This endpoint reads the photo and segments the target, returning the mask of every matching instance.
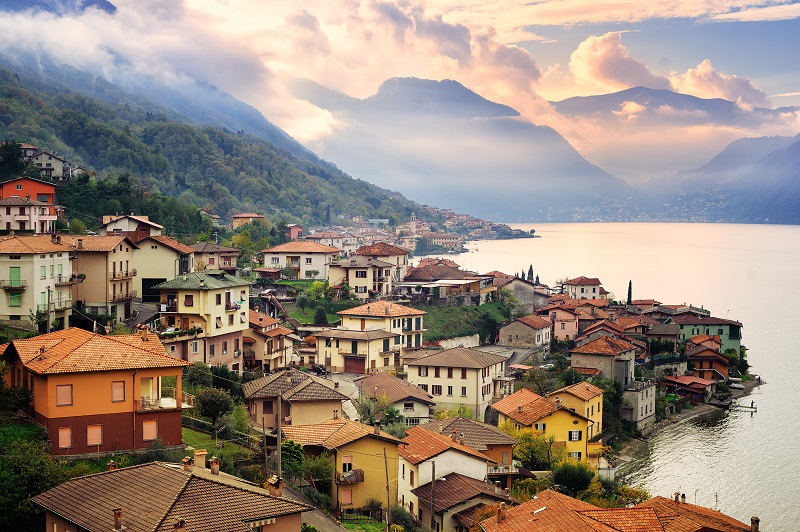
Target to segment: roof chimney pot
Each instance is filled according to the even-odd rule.
[[[122,523],[122,508],[113,508],[114,522],[114,532],[118,532],[124,530],[125,528]]]
[[[756,516],[752,516],[754,517],[751,517],[751,532],[759,532],[760,522],[760,518]]]
[[[185,525],[186,523],[184,519],[178,519],[174,524],[174,532],[186,532],[186,527]]]
[[[220,460],[218,457],[214,456],[210,459],[210,465],[211,473],[214,475],[219,475],[220,464]]]
[[[686,503],[686,497],[685,493],[682,493],[680,499],[681,497],[681,503],[684,504]]]

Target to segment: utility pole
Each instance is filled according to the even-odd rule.
[[[386,518],[386,532],[388,532],[389,528],[391,524],[390,509],[391,505],[390,496],[390,489],[389,478],[388,461],[386,452],[386,448],[384,446],[383,450],[383,454],[385,466],[386,484],[387,499]]]
[[[435,483],[436,479],[435,466],[435,461],[431,461],[432,471],[431,491],[430,508],[431,513],[430,526],[431,530],[435,530],[435,508],[434,504],[435,498]]]
[[[277,427],[277,446],[276,461],[277,465],[276,468],[277,474],[278,479],[282,478],[281,465],[281,423],[282,405],[281,407],[282,399],[282,394],[278,394],[278,403],[277,410],[278,414]]]

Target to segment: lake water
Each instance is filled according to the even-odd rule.
[[[652,298],[665,303],[702,305],[718,317],[734,319],[743,323],[743,344],[747,346],[751,372],[761,375],[766,384],[756,388],[750,398],[756,402],[758,413],[720,411],[672,426],[654,436],[642,454],[620,471],[627,482],[644,486],[651,494],[670,497],[675,490],[686,494],[687,501],[718,509],[748,524],[751,516],[760,516],[763,531],[797,530],[800,526],[800,467],[794,458],[800,438],[797,385],[800,366],[798,328],[800,293],[800,226],[704,224],[513,224],[517,228],[534,230],[543,238],[501,241],[479,241],[468,244],[470,252],[450,257],[466,269],[483,273],[496,269],[511,274],[534,268],[542,283],[554,285],[557,279],[582,275],[599,278],[605,288],[623,300],[627,295],[628,280],[632,281],[634,299]]]

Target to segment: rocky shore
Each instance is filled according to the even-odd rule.
[[[631,461],[636,454],[645,446],[649,444],[649,439],[667,427],[681,423],[702,415],[719,410],[719,408],[706,403],[685,409],[680,413],[674,414],[663,420],[655,424],[647,433],[643,438],[632,438],[623,444],[622,448],[616,455],[614,459],[614,464],[618,467]],[[734,401],[750,394],[752,390],[756,387],[766,384],[765,381],[757,379],[741,383],[746,387],[742,390],[732,389],[731,392]]]

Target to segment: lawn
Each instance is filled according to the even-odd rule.
[[[342,523],[345,528],[349,530],[355,530],[367,532],[382,532],[386,529],[384,523],[374,521],[373,519],[368,521],[358,522],[357,523],[345,522]]]
[[[12,441],[24,440],[37,441],[43,434],[41,427],[35,425],[24,423],[10,423],[0,425],[0,448],[6,448]]]
[[[219,441],[219,447],[215,446],[214,436],[190,429],[184,427],[182,430],[183,440],[187,445],[195,449],[206,449],[208,453],[206,460],[210,459],[213,456],[218,456],[223,463],[233,464],[237,459],[248,458],[253,454],[250,450],[233,443],[222,440]],[[192,455],[191,449],[184,452],[188,456]]]

